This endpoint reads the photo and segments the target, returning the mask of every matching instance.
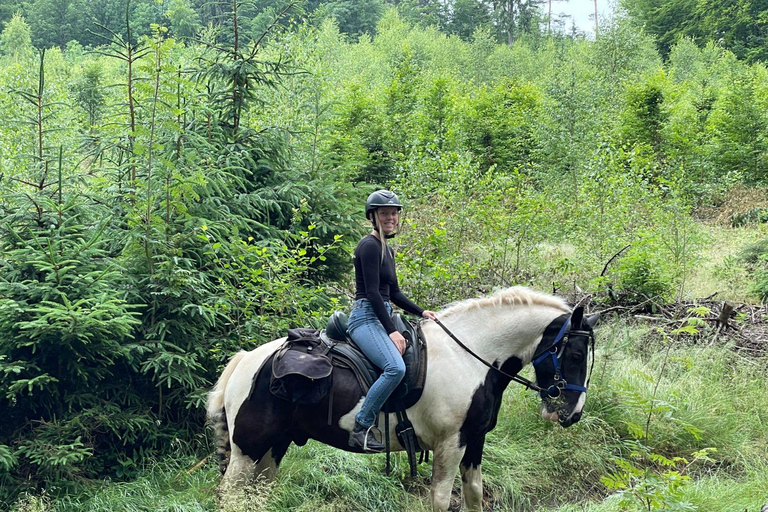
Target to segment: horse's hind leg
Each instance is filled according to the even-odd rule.
[[[282,443],[268,450],[266,454],[257,462],[245,454],[235,446],[232,451],[230,462],[221,483],[219,495],[220,512],[248,512],[265,509],[272,484],[275,480],[280,462],[287,449],[289,443]]]
[[[282,440],[274,444],[257,462],[247,455],[236,445],[233,446],[228,467],[222,481],[222,487],[227,486],[237,488],[254,483],[259,484],[269,484],[275,479],[280,463],[291,442]]]
[[[235,445],[232,448],[229,461],[221,482],[221,488],[226,493],[240,490],[253,481],[255,476],[258,465],[255,461],[246,455]]]

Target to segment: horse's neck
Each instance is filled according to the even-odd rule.
[[[531,359],[545,328],[558,316],[565,313],[550,307],[538,305],[521,305],[498,305],[490,307],[472,309],[454,314],[445,320],[450,329],[471,348],[489,360],[503,360],[512,356],[520,357],[526,363]]]

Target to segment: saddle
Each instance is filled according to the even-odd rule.
[[[333,367],[347,368],[354,373],[365,395],[381,373],[380,369],[373,365],[347,334],[347,315],[341,311],[337,311],[330,317],[325,330],[299,329],[290,329],[285,343],[276,353],[272,362],[271,392],[280,398],[303,404],[318,404],[331,389]],[[426,377],[427,356],[426,345],[418,327],[404,320],[400,314],[394,313],[391,318],[406,340],[406,350],[403,356],[406,367],[406,375],[381,409],[388,414],[410,407],[417,402],[421,395]]]
[[[330,318],[325,330],[289,329],[288,338],[272,359],[272,370],[270,390],[277,397],[299,404],[318,404],[330,393],[328,409],[328,423],[331,424],[333,406],[332,379],[334,367],[350,369],[356,377],[365,395],[381,373],[380,369],[373,365],[347,334],[347,315],[337,310]],[[415,404],[421,396],[426,378],[427,356],[426,344],[419,327],[405,321],[400,314],[393,314],[392,318],[396,327],[403,335],[406,341],[406,349],[403,357],[406,367],[406,375],[384,405],[386,450],[387,454],[386,473],[390,474],[389,413],[396,413],[398,421],[395,431],[400,442],[407,452],[412,477],[416,474],[416,461],[415,454],[419,449],[412,423],[408,420],[405,410]],[[428,456],[423,450],[419,462]]]

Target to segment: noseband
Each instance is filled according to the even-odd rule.
[[[555,383],[545,389],[539,388],[539,393],[542,399],[551,398],[555,399],[560,397],[564,390],[572,390],[586,393],[588,389],[594,363],[594,335],[592,331],[578,330],[574,330],[570,329],[571,323],[571,317],[569,317],[562,327],[551,345],[533,356],[532,364],[535,368],[545,360],[551,359],[553,365],[555,370],[554,379]],[[568,342],[571,335],[587,336],[590,341],[590,348],[592,352],[591,363],[589,374],[584,386],[569,383],[561,376],[561,360]]]
[[[534,368],[549,357],[553,360],[555,371],[554,379],[555,383],[547,388],[543,388],[531,381],[517,375],[512,375],[489,363],[483,359],[463,343],[438,319],[434,320],[456,343],[471,355],[486,366],[497,371],[504,376],[527,387],[532,390],[539,392],[542,399],[549,398],[555,399],[561,396],[563,390],[573,390],[587,393],[594,363],[594,349],[595,339],[592,331],[576,330],[570,330],[571,318],[570,316],[560,330],[553,343],[549,347],[534,355],[532,362]],[[589,337],[592,354],[592,359],[588,377],[584,386],[570,384],[560,375],[560,362],[570,335],[580,335]]]

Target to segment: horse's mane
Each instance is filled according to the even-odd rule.
[[[477,298],[468,299],[450,304],[446,308],[441,311],[441,316],[445,317],[465,312],[473,309],[506,304],[512,305],[516,304],[523,305],[539,305],[552,307],[561,310],[566,313],[571,311],[565,300],[555,296],[547,294],[521,286],[514,286],[508,288],[499,290],[488,296]]]

